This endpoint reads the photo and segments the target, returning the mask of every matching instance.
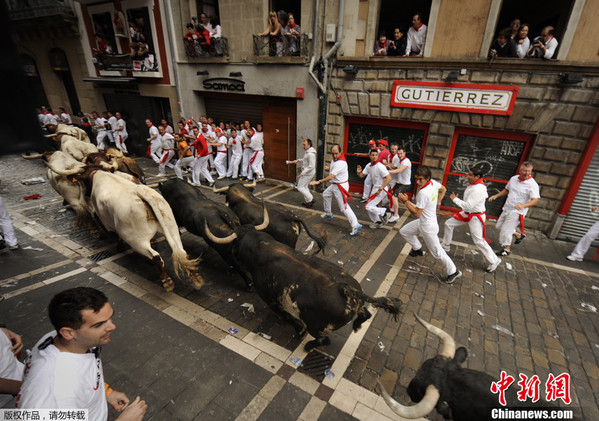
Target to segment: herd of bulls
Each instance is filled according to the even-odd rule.
[[[226,194],[226,205],[207,198],[199,189],[179,179],[172,179],[158,185],[160,193],[144,183],[144,175],[135,160],[125,157],[117,150],[98,151],[85,135],[70,126],[58,125],[53,136],[60,144],[60,150],[44,153],[42,157],[47,166],[47,176],[52,186],[76,212],[78,225],[85,225],[94,233],[106,231],[113,232],[136,252],[150,259],[158,268],[161,282],[167,291],[174,290],[174,283],[164,269],[164,263],[158,252],[152,248],[151,241],[158,231],[163,234],[172,251],[173,266],[177,275],[184,273],[196,289],[204,284],[198,272],[199,259],[191,259],[183,248],[179,226],[202,238],[232,267],[241,275],[249,290],[255,290],[270,308],[294,327],[300,337],[308,333],[315,338],[305,344],[306,350],[331,343],[327,335],[352,321],[354,332],[371,316],[366,303],[387,311],[397,320],[401,306],[399,300],[385,297],[374,298],[365,294],[357,281],[340,267],[315,255],[326,246],[325,234],[314,235],[301,218],[281,205],[264,202],[254,196],[248,187],[238,183],[214,192]],[[494,379],[485,373],[460,367],[467,354],[464,348],[456,348],[451,336],[416,316],[419,322],[444,342],[439,355],[424,362],[409,385],[408,394],[417,405],[409,407],[401,405],[390,397],[381,385],[382,394],[391,409],[406,419],[424,417],[435,409],[447,419],[491,419],[491,409],[500,407],[497,397],[488,390]],[[314,255],[305,255],[295,249],[302,227],[318,246]],[[510,407],[521,406],[515,396],[507,394]]]

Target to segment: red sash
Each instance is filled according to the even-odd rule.
[[[456,213],[452,214],[452,217],[462,222],[469,222],[472,218],[473,217],[477,217],[481,223],[483,228],[483,234],[482,232],[483,237],[487,243],[488,243],[492,242],[486,237],[486,227],[485,222],[481,216],[486,214],[486,212],[476,213],[467,213],[466,211],[466,216],[461,215],[461,211]]]
[[[150,141],[150,144],[147,149],[146,153],[146,157],[151,157],[151,149],[152,145]]]
[[[259,151],[255,151],[251,158],[249,162],[249,164],[252,164],[254,162],[257,155]]]
[[[524,215],[520,214],[519,216],[520,224],[520,232],[523,234],[525,234],[524,228],[525,230],[524,219]]]
[[[167,162],[167,161],[171,154],[170,155],[170,151],[173,151],[173,149],[166,149],[167,152],[164,154],[160,162],[163,163]]]
[[[351,195],[341,184],[345,182],[339,183],[334,183],[333,181],[333,184],[337,185],[342,194],[342,197],[345,205],[349,204],[348,203],[348,199],[353,201],[353,197]]]
[[[386,194],[390,204],[389,203],[390,210],[393,203],[393,197],[391,193],[386,188],[382,190],[386,193]],[[370,201],[374,200],[379,193],[375,193],[369,197],[364,207],[365,209],[366,207],[366,206]]]

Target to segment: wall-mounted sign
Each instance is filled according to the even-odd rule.
[[[245,92],[245,82],[237,79],[227,78],[212,78],[203,80],[203,85],[204,89],[211,90],[225,91],[234,92]]]
[[[296,87],[296,98],[300,99],[304,99],[304,88],[302,87]]]
[[[489,85],[458,83],[426,82],[414,81],[394,81],[391,100],[391,106],[401,107],[442,110],[464,112],[503,115],[511,115],[519,89],[517,86]]]

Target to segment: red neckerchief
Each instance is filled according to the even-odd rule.
[[[527,180],[532,178],[532,176],[527,177],[529,178],[523,179],[519,176],[518,177],[519,182],[523,182]]]
[[[478,180],[473,183],[470,183],[469,186],[471,186],[479,184],[485,185],[482,179],[483,178],[479,178]]]
[[[341,152],[337,160],[333,160],[333,162],[340,161],[345,161],[346,163],[346,158],[344,154],[342,153]]]
[[[424,24],[421,22],[420,26],[415,30],[418,31],[419,31]]]
[[[250,132],[249,133],[247,129],[246,131],[246,135],[249,139],[250,138],[255,134],[255,130],[252,129],[251,135]]]
[[[402,160],[408,159],[407,156],[408,155],[404,156],[401,160],[400,158],[400,163],[404,161]]]
[[[291,27],[290,25],[290,29],[292,29],[296,27],[297,26],[298,26],[295,22]]]
[[[430,179],[425,185],[420,188],[422,190],[428,186],[428,185],[432,185],[432,179]]]
[[[209,131],[208,128],[204,129],[205,128],[202,128],[202,132],[207,133]]]
[[[389,159],[389,161],[387,162],[391,163],[392,163],[392,162],[394,158],[397,154],[390,154]]]

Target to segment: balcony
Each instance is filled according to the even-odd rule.
[[[11,21],[16,22],[15,30],[21,39],[55,38],[78,35],[77,20],[74,10],[74,2],[70,0],[5,0],[7,4]]]
[[[223,37],[219,38],[211,38],[211,45],[202,45],[196,40],[184,39],[185,56],[192,58],[229,57],[228,39]]]
[[[303,62],[307,60],[308,56],[308,49],[309,39],[307,34],[302,34],[298,37],[286,36],[263,36],[253,35],[254,56],[258,57],[260,62],[267,62],[271,63],[284,62],[295,62],[296,60],[291,61],[282,59],[283,57],[294,58],[299,58],[298,62]]]

